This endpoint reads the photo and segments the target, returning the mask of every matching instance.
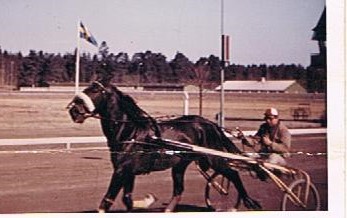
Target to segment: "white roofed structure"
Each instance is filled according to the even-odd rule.
[[[299,84],[294,80],[267,80],[263,79],[260,81],[254,80],[240,81],[242,80],[234,81],[225,81],[223,84],[224,90],[227,92],[254,92],[277,93],[306,93],[307,91]],[[219,91],[220,91],[220,86],[219,86],[214,90]]]

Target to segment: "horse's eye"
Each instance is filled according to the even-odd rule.
[[[100,90],[97,88],[95,88],[91,90],[93,93],[98,93]]]
[[[93,84],[90,89],[91,92],[95,93],[99,91],[99,89],[97,85],[95,84]]]
[[[78,104],[83,104],[84,102],[82,99],[77,97],[75,100],[75,103]]]

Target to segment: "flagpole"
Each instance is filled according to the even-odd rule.
[[[77,46],[76,55],[75,72],[75,94],[77,95],[79,92],[79,77],[80,71],[79,73],[80,63],[80,51],[79,53],[80,47],[80,29],[79,31],[80,25],[80,21],[78,18],[77,29]]]

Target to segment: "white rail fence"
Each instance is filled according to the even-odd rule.
[[[95,137],[89,136],[91,137],[60,137],[42,138],[38,138],[16,139],[0,139],[0,146],[10,146],[33,145],[43,145],[58,144],[64,144],[66,149],[71,149],[71,145],[74,144],[83,144],[102,143],[106,143],[106,138],[103,136],[93,136]],[[321,128],[317,129],[291,129],[289,130],[292,135],[316,134],[326,134],[327,130],[324,128]],[[245,136],[246,135],[254,135],[256,131],[244,131]],[[225,134],[229,137],[233,137],[227,133]]]

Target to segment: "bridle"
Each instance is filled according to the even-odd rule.
[[[71,109],[76,105],[75,100],[76,102],[76,98],[77,98],[83,101],[83,108],[84,106],[87,110],[87,112],[82,114],[83,113],[78,112],[78,113],[86,118],[93,117],[99,119],[103,119],[100,115],[95,112],[96,108],[92,100],[88,95],[83,92],[79,92],[81,93],[77,93],[73,100],[67,105],[66,109],[70,110]],[[97,81],[95,81],[91,84],[96,84],[100,89],[101,87],[101,94],[104,95],[107,91],[106,87],[104,85]]]

